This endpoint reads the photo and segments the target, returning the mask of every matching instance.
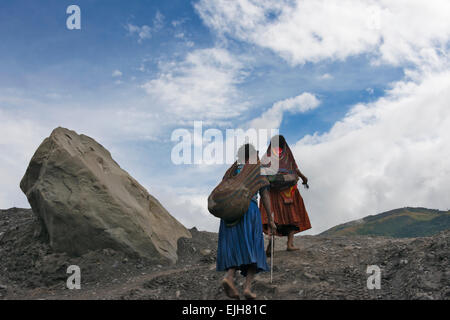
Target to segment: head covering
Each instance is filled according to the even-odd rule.
[[[291,150],[288,145],[285,139],[282,135],[277,135],[272,138],[268,148],[261,161],[263,163],[263,167],[268,168],[273,167],[278,168],[277,172],[273,171],[272,173],[269,168],[266,172],[270,172],[270,174],[285,173],[296,173],[296,169],[298,168]],[[278,167],[275,163],[272,167],[272,161],[278,161]]]
[[[240,164],[245,164],[248,160],[250,164],[251,163],[255,164],[260,161],[259,160],[258,153],[255,148],[252,144],[246,143],[239,148],[237,154],[237,162]]]

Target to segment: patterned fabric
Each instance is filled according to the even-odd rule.
[[[272,147],[272,143],[270,143],[268,148],[261,161],[264,165],[264,167],[270,167],[271,163],[270,161],[271,157],[272,157],[278,161],[278,173],[286,174],[288,173],[295,174],[297,168],[298,168],[291,150],[286,142],[282,136],[280,136],[280,139],[284,140],[285,144],[284,148],[276,148],[276,149]],[[273,139],[276,137],[272,138]]]
[[[244,166],[244,164],[238,164],[236,169],[235,171],[235,175],[239,174],[242,169]],[[251,200],[257,203],[258,201],[258,192],[256,193],[252,196]],[[262,188],[259,191],[259,193],[261,193],[263,189],[268,188],[268,186],[266,186]]]
[[[259,161],[255,164],[245,164],[237,175],[236,172],[238,166],[237,161],[228,169],[219,185],[213,190],[208,198],[208,211],[215,216],[224,220],[229,227],[238,223],[249,207],[251,199],[258,190],[270,184],[266,176],[261,175],[261,170]]]
[[[295,188],[291,191],[283,194],[283,191],[281,191],[270,189],[269,192],[272,210],[274,213],[274,221],[278,226],[276,235],[281,236],[286,236],[289,232],[294,231],[296,233],[310,229],[311,227],[310,221],[304,203],[303,199],[300,194],[298,188]],[[264,233],[268,234],[269,229],[267,217],[267,214],[261,202],[260,204],[260,209]]]
[[[304,202],[296,185],[286,190],[277,190],[271,187],[269,192],[271,201],[271,208],[274,214],[274,221],[277,225],[277,236],[285,236],[293,231],[296,233],[310,229],[311,226]],[[266,157],[265,162],[273,154],[279,161],[279,167],[278,174],[294,173],[298,167],[291,151],[287,143],[281,135],[280,139],[284,140],[285,144],[283,149],[279,149],[272,148],[272,144],[270,144],[264,157]],[[269,228],[266,210],[260,201],[260,208],[262,219],[264,233],[268,234]]]

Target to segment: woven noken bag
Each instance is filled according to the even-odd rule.
[[[260,175],[260,161],[256,164],[245,164],[240,173],[234,176],[237,166],[237,161],[228,169],[219,185],[213,190],[208,198],[208,211],[215,216],[224,220],[227,227],[230,227],[238,223],[242,217],[247,211],[252,197],[259,189],[270,184],[266,176]]]

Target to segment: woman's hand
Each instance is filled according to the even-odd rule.
[[[300,172],[300,171],[297,167],[296,171],[298,175],[302,180],[302,184],[307,188],[309,188],[308,183],[308,178]]]
[[[308,182],[308,178],[305,176],[302,177],[303,184],[305,184],[305,186]]]
[[[302,183],[306,189],[309,189],[308,180],[305,176],[305,179],[301,179],[303,180],[303,183]]]
[[[269,222],[270,231],[270,235],[275,234],[277,229],[277,227],[274,221],[273,220],[272,218]],[[272,215],[273,217],[273,214]]]

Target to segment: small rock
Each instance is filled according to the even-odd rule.
[[[421,300],[434,300],[434,298],[430,295],[426,293],[422,292],[418,292],[416,295],[417,298]]]
[[[211,254],[212,251],[209,249],[203,249],[199,252],[204,256],[207,256]]]
[[[317,279],[317,278],[316,276],[311,274],[307,272],[306,272],[303,274],[306,278],[311,279]]]
[[[176,298],[179,298],[180,296],[180,290],[177,290],[176,293]]]

